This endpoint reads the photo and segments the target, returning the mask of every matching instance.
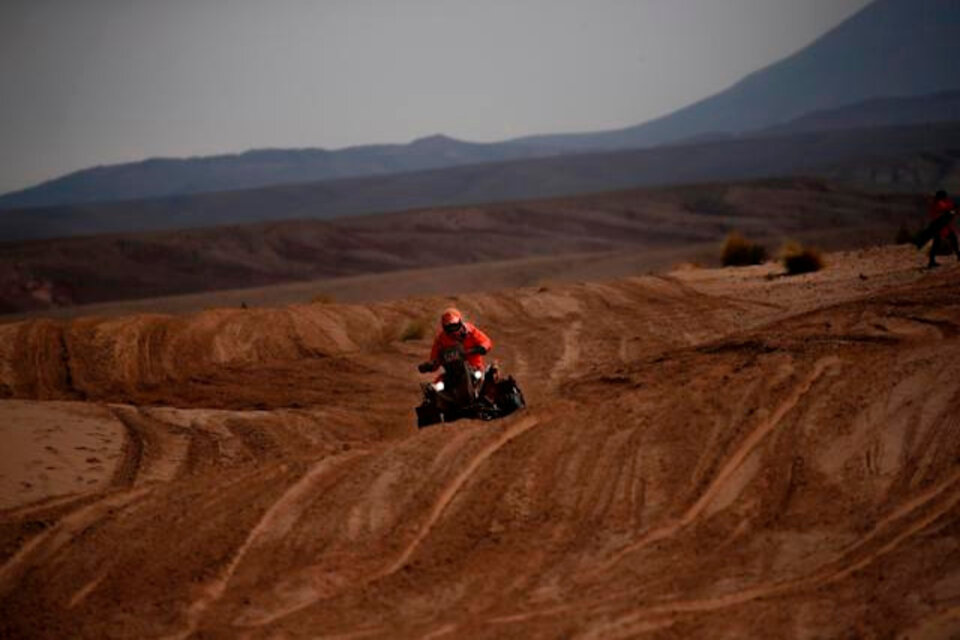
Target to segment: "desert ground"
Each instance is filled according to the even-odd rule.
[[[342,217],[332,220],[297,220],[170,231],[85,236],[32,241],[0,241],[0,322],[22,313],[102,314],[106,303],[148,299],[142,310],[194,311],[217,306],[273,306],[309,301],[321,293],[340,301],[365,302],[408,296],[529,286],[554,277],[591,280],[668,269],[672,263],[701,259],[706,248],[707,264],[716,264],[717,248],[729,232],[736,229],[775,252],[784,239],[805,240],[830,250],[892,242],[900,225],[922,226],[926,203],[922,196],[866,191],[821,179],[790,177],[755,181],[641,189],[574,196]],[[473,268],[493,262],[510,263],[499,269]],[[396,273],[389,285],[379,275]],[[242,290],[239,295],[222,295],[223,290]],[[157,305],[158,297],[180,297]],[[357,279],[377,275],[364,286]],[[98,304],[87,311],[73,307]]]
[[[951,638],[960,631],[960,264],[922,271],[923,257],[909,246],[831,253],[822,272],[786,277],[777,263],[741,268],[687,269],[446,295],[432,292],[350,304],[323,302],[174,314],[134,312],[60,319],[38,318],[0,324],[0,638],[716,638],[776,637]],[[417,363],[425,358],[440,310],[456,304],[496,341],[491,357],[521,382],[529,408],[495,422],[460,421],[417,431],[412,410],[419,400]]]

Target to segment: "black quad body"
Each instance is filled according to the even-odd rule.
[[[439,362],[444,371],[442,389],[438,391],[434,384],[422,382],[423,401],[416,409],[418,429],[435,424],[449,422],[463,418],[489,420],[500,418],[525,407],[525,401],[522,392],[512,377],[502,378],[496,365],[488,366],[484,371],[476,370],[467,361],[462,345],[456,345],[441,352]]]

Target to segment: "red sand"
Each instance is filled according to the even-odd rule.
[[[921,258],[910,249],[891,248],[831,256],[826,271],[787,279],[772,265],[741,269],[680,271],[667,275],[352,306],[317,304],[278,309],[218,310],[193,315],[33,321],[0,326],[0,394],[0,416],[20,416],[3,433],[18,429],[46,438],[1,456],[0,637],[422,638],[839,637],[950,638],[960,631],[960,266],[920,272]],[[454,302],[494,337],[496,355],[524,386],[531,408],[497,423],[462,422],[416,432],[417,371],[429,340],[399,341],[405,330]],[[41,496],[9,481],[43,445],[63,450],[91,434],[99,428],[104,457],[119,455],[88,489],[51,481]],[[123,444],[105,441],[122,424]],[[60,422],[67,433],[42,430]]]

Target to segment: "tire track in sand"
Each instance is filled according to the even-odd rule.
[[[579,362],[581,350],[579,342],[583,324],[581,320],[575,320],[564,330],[562,336],[563,350],[561,354],[550,373],[549,379],[553,386],[559,384],[561,376],[571,370]]]
[[[954,621],[960,621],[960,606],[956,606],[933,613],[931,617],[919,622],[912,628],[896,637],[901,640],[909,640],[912,638],[926,638],[949,637],[951,632],[955,632]]]
[[[761,585],[713,597],[687,600],[660,601],[636,609],[604,626],[593,629],[583,637],[613,638],[618,637],[631,637],[646,630],[651,623],[666,626],[674,624],[677,620],[662,620],[667,617],[688,614],[706,613],[764,598],[781,596],[800,591],[813,589],[838,582],[897,549],[904,541],[921,532],[941,517],[949,513],[960,504],[960,472],[953,474],[944,481],[900,505],[885,517],[878,521],[874,528],[838,559],[800,577],[771,584]],[[595,613],[615,610],[636,596],[630,591],[590,602],[544,608],[539,610],[496,617],[488,620],[489,624],[512,624],[538,617],[564,615],[577,610],[591,610]],[[893,526],[894,523],[925,509],[930,504],[934,507],[918,518],[901,526]],[[880,539],[879,548],[873,541]]]
[[[138,486],[153,482],[168,482],[180,475],[184,468],[193,437],[174,427],[150,415],[142,409],[137,407],[116,405],[110,407],[112,414],[124,426],[126,433],[122,460],[115,469],[112,481],[114,485],[127,487]]]
[[[63,517],[57,524],[29,540],[4,564],[0,568],[0,595],[8,593],[15,585],[17,576],[30,563],[44,562],[73,539],[75,535],[96,524],[99,520],[115,514],[143,495],[149,492],[150,488],[141,488],[132,491],[110,494],[95,502],[79,508]]]
[[[445,487],[432,507],[426,520],[414,538],[392,564],[377,577],[386,577],[401,569],[407,562],[441,517],[443,513],[459,491],[482,464],[497,451],[508,443],[536,426],[540,422],[534,417],[527,417],[518,421],[503,431],[498,438],[481,450],[460,473]]]
[[[129,419],[126,413],[118,407],[110,407],[110,412],[124,428],[125,438],[121,452],[121,458],[114,470],[111,480],[112,485],[120,487],[129,488],[134,486],[138,475],[143,464],[146,435],[140,425]]]
[[[715,597],[658,603],[643,607],[604,626],[595,628],[583,638],[600,638],[633,637],[654,619],[667,618],[666,622],[672,625],[676,621],[668,618],[683,614],[706,613],[750,602],[762,598],[778,597],[799,591],[815,589],[841,581],[897,549],[904,541],[921,532],[941,517],[955,509],[960,502],[960,490],[956,490],[939,504],[913,522],[902,527],[887,527],[898,518],[890,517],[880,522],[861,542],[856,548],[839,560],[805,576],[769,585],[762,585]],[[957,483],[953,478],[939,485],[939,491],[931,491],[924,495],[925,501],[911,500],[912,511],[908,513],[899,510],[901,518],[935,502],[945,489]],[[870,550],[874,539],[892,536],[878,548]]]
[[[441,627],[422,636],[422,640],[431,640],[452,634],[456,631],[458,627],[456,624],[451,623],[441,626]]]
[[[444,512],[460,490],[468,481],[480,466],[498,450],[511,441],[538,425],[540,421],[534,417],[527,417],[509,426],[492,442],[482,449],[452,481],[445,486],[431,508],[427,517],[412,540],[388,567],[363,582],[367,584],[394,574],[406,564],[442,516]],[[310,599],[305,599],[249,620],[244,626],[264,626],[310,607],[322,598],[318,596]]]
[[[0,510],[0,519],[7,520],[12,520],[28,518],[34,515],[49,511],[55,511],[69,506],[73,503],[78,503],[89,499],[99,492],[90,491],[60,496],[43,500],[19,507],[6,510]]]
[[[619,551],[599,567],[598,571],[605,571],[622,560],[626,556],[650,544],[670,536],[688,525],[696,519],[724,487],[731,477],[765,437],[775,430],[780,422],[799,402],[825,372],[829,368],[840,364],[840,359],[834,355],[817,360],[810,375],[796,387],[787,399],[777,407],[773,414],[754,429],[733,453],[700,496],[679,518],[657,528],[650,530],[632,543]]]
[[[110,571],[101,569],[101,573],[87,583],[77,591],[74,594],[68,602],[66,609],[73,609],[84,601],[105,579]]]
[[[356,451],[322,459],[314,465],[270,506],[252,529],[227,566],[219,575],[204,586],[200,596],[196,598],[187,611],[186,628],[179,633],[168,637],[178,639],[187,638],[195,632],[204,613],[223,596],[232,577],[250,550],[262,543],[283,536],[295,523],[301,513],[317,495],[318,486],[324,479],[329,471],[355,458],[369,454],[363,451]]]

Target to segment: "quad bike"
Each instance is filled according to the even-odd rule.
[[[474,368],[466,361],[466,354],[460,344],[441,351],[438,364],[444,368],[443,380],[435,383],[422,383],[423,401],[416,409],[418,429],[435,424],[453,421],[462,418],[491,420],[503,417],[525,407],[525,402],[522,392],[512,377],[502,379],[497,365],[489,366],[483,371]]]

